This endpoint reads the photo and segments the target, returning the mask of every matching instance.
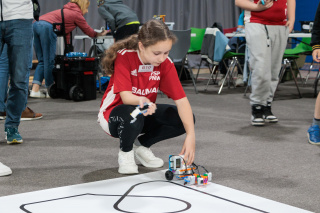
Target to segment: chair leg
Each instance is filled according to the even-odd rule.
[[[298,75],[300,76],[301,83],[303,86],[303,79],[301,73],[297,64],[296,60],[294,58],[293,62],[295,65],[298,71]]]
[[[297,80],[293,71],[293,70],[290,63],[289,66],[289,67],[293,78],[298,91],[299,97],[302,98],[302,96],[300,92],[299,86],[298,85]]]
[[[287,65],[286,59],[285,58],[284,64],[281,69],[279,75],[278,83],[275,91],[277,91],[280,83],[281,82],[285,72]]]
[[[213,77],[215,70],[217,66],[218,65],[214,65],[213,68],[212,73],[211,71],[210,76],[205,88],[204,91],[207,91],[208,86],[212,78],[212,80],[214,80]]]
[[[224,83],[228,77],[228,88],[231,88],[229,87],[230,85],[230,72],[234,72],[230,70],[233,70],[234,68],[234,63],[230,63],[232,64],[228,67],[227,72],[224,79],[223,80],[221,84],[220,88],[218,92],[218,94],[220,94],[223,88],[224,84]],[[226,65],[224,61],[225,67]]]
[[[200,69],[203,59],[201,58],[200,62],[197,73],[195,80],[197,81],[198,75],[199,75]]]
[[[251,86],[251,78],[252,72],[250,69],[249,74],[247,81],[247,85],[246,88],[244,92],[244,95],[245,97],[247,92]]]
[[[181,67],[179,74],[179,81],[181,79],[182,71],[183,73],[183,69],[184,67],[182,62]]]
[[[309,67],[308,73],[306,77],[306,79],[304,83],[307,84],[307,82],[309,78],[310,73],[313,67],[313,60],[311,64]]]
[[[188,62],[187,61],[188,70],[190,74],[190,76],[192,80],[194,87],[196,95],[197,93],[198,95],[198,90],[197,90],[195,78],[193,74],[192,68],[190,67]]]

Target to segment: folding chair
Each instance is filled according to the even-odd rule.
[[[227,79],[228,77],[228,88],[230,88],[230,82],[232,82],[232,83],[235,88],[234,75],[235,67],[237,66],[241,71],[241,73],[243,73],[241,65],[239,61],[239,58],[242,57],[244,58],[245,57],[245,53],[238,53],[229,51],[224,54],[223,59],[224,64],[226,67],[227,68],[227,72],[224,79],[222,81],[218,94],[220,94],[224,86],[224,83]],[[224,62],[229,60],[231,60],[231,62],[229,66]],[[208,84],[207,85],[208,87]]]
[[[302,38],[301,42],[294,48],[292,49],[286,49],[284,55],[291,55],[289,56],[296,55],[312,55],[312,47],[310,46],[311,38]],[[308,80],[311,70],[313,66],[313,60],[309,68],[308,73],[306,77],[306,79],[304,83],[306,84]],[[295,60],[294,58],[292,62],[297,66],[296,62],[296,58]],[[300,72],[299,71],[300,78],[302,81],[302,77]]]
[[[201,58],[197,73],[196,77],[196,81],[197,80],[200,70],[201,65],[203,61],[206,61],[208,63],[208,67],[210,72],[210,76],[213,77],[213,73],[217,72],[216,71],[216,69],[219,63],[214,63],[213,60],[214,51],[215,39],[216,32],[220,32],[221,31],[217,28],[206,28],[200,52],[201,56]],[[215,83],[216,79],[213,79],[214,83]]]
[[[191,34],[190,47],[188,51],[189,55],[190,53],[192,54],[200,51],[201,49],[204,36],[206,28],[195,28],[191,27]]]
[[[293,78],[297,89],[298,91],[299,97],[302,98],[300,91],[295,74],[292,68],[292,63],[295,62],[294,64],[295,64],[298,70],[300,70],[299,69],[295,61],[295,60],[299,58],[299,55],[292,55],[284,54],[283,59],[283,65],[280,71],[279,75],[279,79],[277,87],[278,89],[278,87],[282,80],[284,76],[286,69],[287,68],[289,67]],[[277,91],[277,89],[275,90]]]
[[[190,45],[191,35],[191,31],[190,29],[188,30],[172,30],[172,32],[177,36],[178,40],[172,47],[171,51],[169,52],[169,56],[175,65],[181,65],[181,68],[179,72],[179,79],[180,79],[182,72],[186,70],[183,68],[186,68],[189,73],[193,83],[194,87],[196,93],[198,93],[196,85],[194,76],[191,68],[187,60],[187,55]]]

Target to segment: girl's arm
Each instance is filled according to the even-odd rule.
[[[273,5],[273,0],[265,0],[265,5],[263,5],[261,4],[261,0],[258,1],[257,4],[248,0],[235,0],[235,5],[245,10],[254,11],[261,11],[265,10],[269,8]]]
[[[183,145],[182,149],[179,155],[184,155],[184,159],[186,160],[188,166],[192,164],[194,160],[195,150],[195,139],[194,120],[192,110],[189,102],[187,98],[185,97],[183,98],[175,101],[176,107],[177,105],[178,112],[184,126],[186,133],[186,138]]]
[[[121,93],[120,91],[120,96],[123,103],[123,104],[130,105],[140,105],[141,109],[142,107],[143,109],[144,103],[148,103],[149,105],[149,107],[146,113],[142,114],[145,116],[150,115],[154,113],[155,113],[156,108],[156,104],[152,103],[149,99],[143,96],[137,96],[131,93],[133,92],[129,91],[122,91]]]

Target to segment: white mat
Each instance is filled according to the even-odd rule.
[[[184,186],[182,181],[176,181],[170,182],[166,181],[164,176],[165,170],[161,171],[138,175],[102,181],[69,186],[2,197],[0,197],[0,213],[68,213],[73,212],[82,213],[95,212],[93,213],[130,212],[144,213],[169,212],[213,212],[217,213],[224,212],[251,213],[268,212],[278,212],[303,213],[310,212],[301,209],[267,199],[212,183],[205,186],[192,186],[188,187]]]

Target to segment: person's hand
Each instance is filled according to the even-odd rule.
[[[291,33],[294,27],[294,21],[292,21],[288,20],[286,23],[286,25],[289,29],[289,33]]]
[[[315,49],[312,53],[313,59],[314,61],[319,62],[320,62],[320,49]]]
[[[98,33],[97,32],[97,37],[101,36],[105,36],[107,33],[111,32],[110,28],[109,30],[103,30],[102,32]]]
[[[271,8],[273,5],[273,0],[263,0],[265,1],[265,5],[262,5],[261,0],[259,0],[257,3],[257,10],[255,11],[261,11]]]
[[[144,103],[147,103],[149,106],[147,110],[147,112],[143,113],[144,116],[151,115],[155,113],[156,109],[156,104],[152,103],[148,98],[144,97],[140,97],[139,100],[139,104],[141,109],[142,108],[144,107]]]
[[[184,144],[181,151],[179,155],[184,155],[184,158],[187,164],[187,165],[191,165],[194,161],[195,151],[195,140],[194,136],[188,136],[188,134],[185,140]]]

